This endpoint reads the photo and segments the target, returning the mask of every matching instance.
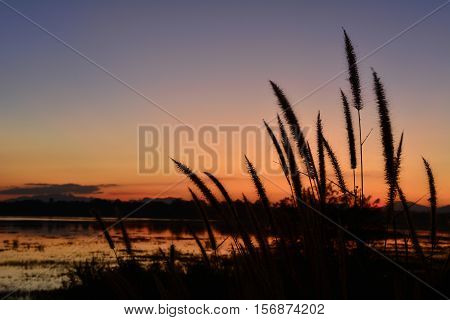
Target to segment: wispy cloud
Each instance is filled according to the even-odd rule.
[[[36,195],[59,194],[76,194],[80,195],[97,194],[102,193],[103,188],[118,186],[114,184],[87,185],[83,185],[70,183],[64,184],[31,183],[29,183],[22,186],[16,187],[12,187],[0,190],[0,195]]]

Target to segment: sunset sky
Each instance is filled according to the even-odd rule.
[[[124,199],[150,197],[187,196],[187,182],[176,172],[145,175],[138,173],[137,134],[139,125],[174,126],[184,123],[199,129],[203,125],[262,125],[262,119],[271,120],[279,111],[268,81],[273,80],[283,88],[291,102],[309,96],[294,107],[303,127],[313,127],[317,112],[321,112],[327,136],[335,149],[351,182],[339,88],[350,92],[345,73],[328,82],[346,67],[342,27],[348,31],[359,57],[367,55],[446,2],[442,1],[244,1],[201,2],[193,1],[9,1],[0,1],[0,199],[30,194],[30,184],[50,184],[55,192],[61,184],[75,184],[76,195]],[[365,146],[366,191],[376,197],[385,198],[382,152],[370,68],[374,67],[384,82],[389,101],[396,139],[405,131],[404,158],[401,182],[409,200],[414,201],[427,194],[427,182],[421,155],[429,160],[435,173],[439,205],[450,205],[450,151],[449,147],[450,95],[450,4],[374,53],[360,64],[365,107],[362,113],[365,134],[374,129]],[[234,197],[239,197],[243,191],[254,200],[254,191],[246,173],[237,172],[222,179]],[[287,196],[288,189],[281,172],[263,178],[272,201]],[[242,164],[243,154],[235,153],[230,159],[219,142],[219,164],[218,177],[224,177],[225,160]],[[254,150],[247,150],[250,159],[258,159]],[[65,42],[67,47],[43,30],[43,28]],[[158,104],[159,108],[142,97],[136,91]],[[12,194],[10,188],[16,188],[18,194]],[[81,54],[97,64],[89,63]]]

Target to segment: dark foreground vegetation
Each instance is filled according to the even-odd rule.
[[[281,169],[292,192],[291,199],[275,207],[270,201],[260,176],[249,159],[245,158],[249,174],[254,184],[259,199],[254,205],[243,195],[239,205],[231,199],[224,185],[210,173],[204,173],[210,184],[205,184],[202,177],[180,162],[173,160],[180,172],[188,176],[197,191],[189,190],[208,236],[205,242],[192,229],[192,236],[199,248],[200,256],[185,260],[173,245],[169,252],[161,252],[159,260],[143,261],[135,253],[122,218],[108,226],[97,212],[97,220],[111,249],[116,254],[117,263],[113,265],[92,261],[77,265],[70,273],[71,279],[65,288],[54,292],[34,293],[33,298],[113,299],[254,299],[391,299],[446,298],[450,293],[450,272],[448,248],[443,248],[439,242],[437,218],[437,194],[432,170],[428,161],[423,159],[429,194],[428,232],[427,241],[420,241],[411,212],[411,205],[401,187],[400,175],[404,136],[394,139],[388,104],[380,77],[373,71],[373,85],[377,108],[387,190],[385,207],[381,216],[364,190],[364,137],[361,118],[365,106],[361,92],[357,61],[352,44],[344,31],[351,99],[341,90],[342,105],[348,139],[349,167],[354,177],[352,185],[345,181],[341,164],[328,139],[319,113],[317,117],[316,140],[317,149],[314,153],[302,132],[299,121],[283,91],[272,81],[271,85],[281,110],[278,122],[279,133],[275,134],[270,126],[266,127],[277,152]],[[211,223],[211,215],[219,217],[231,238],[232,248],[228,255],[218,255],[218,249],[222,244],[217,242]],[[113,225],[122,228],[124,250],[118,250],[108,231]],[[386,250],[387,240],[393,236],[394,250]],[[352,111],[358,114],[357,131],[353,127]],[[375,245],[373,238],[386,240],[385,245]],[[407,233],[399,229],[400,218],[407,228]],[[395,201],[400,203],[401,211],[395,209]],[[359,173],[358,183],[356,177],[357,169]]]

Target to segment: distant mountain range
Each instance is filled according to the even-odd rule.
[[[429,212],[430,211],[430,207],[418,204],[416,204],[412,202],[408,202],[408,204],[410,208],[410,212],[425,213]],[[450,213],[450,205],[445,205],[447,206],[438,207],[437,209],[437,213]],[[394,210],[397,211],[403,211],[403,207],[401,203],[402,202],[395,202],[394,205]]]

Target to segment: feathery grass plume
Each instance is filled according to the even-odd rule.
[[[183,164],[172,158],[171,159],[175,164],[178,170],[182,173],[186,175],[199,189],[201,191],[212,207],[220,213],[221,211],[220,205],[218,200],[217,199],[213,194],[211,191],[204,183],[190,168]]]
[[[325,205],[326,185],[326,176],[325,159],[325,155],[323,137],[323,132],[322,121],[320,115],[320,111],[317,116],[316,131],[317,129],[317,146],[319,166],[319,191],[321,203]]]
[[[437,200],[437,196],[434,176],[431,167],[429,163],[426,159],[422,157],[423,161],[426,171],[428,180],[429,188],[429,192],[430,196],[428,200],[429,200],[431,211],[431,226],[430,231],[431,243],[434,248],[436,245],[436,234],[437,230],[436,225],[436,216]]]
[[[376,94],[380,128],[383,148],[383,153],[385,164],[385,180],[389,187],[388,196],[388,206],[392,212],[395,195],[396,186],[398,178],[396,162],[394,152],[394,142],[391,123],[388,106],[388,103],[385,96],[384,88],[376,72],[372,68],[373,75],[375,95]]]
[[[272,81],[270,81],[273,90],[278,100],[279,106],[280,106],[286,121],[289,126],[292,135],[296,143],[299,153],[302,157],[305,163],[305,165],[309,173],[312,175],[312,168],[310,156],[306,147],[306,141],[297,118],[288,100],[279,86]]]
[[[263,120],[265,126],[276,150],[280,161],[280,165],[282,169],[287,181],[291,188],[292,188],[291,183],[289,177],[289,173],[288,166],[280,145],[272,130],[265,120]]]
[[[307,145],[307,150],[309,154],[310,158],[312,171],[312,175],[310,175],[310,179],[312,177],[314,182],[315,188],[316,189],[314,189],[312,185],[311,186],[312,190],[315,190],[316,190],[318,194],[318,197],[320,197],[319,190],[318,175],[316,167],[314,160],[313,154],[310,147],[308,140],[306,143]],[[311,180],[310,181],[311,183]]]
[[[208,172],[204,172],[205,175],[214,183],[221,193],[226,201],[227,205],[228,205],[231,212],[232,212],[235,216],[236,212],[234,208],[233,202],[229,194],[221,182],[212,174]]]
[[[254,252],[253,244],[252,244],[250,236],[241,223],[238,214],[231,198],[227,191],[221,182],[212,174],[208,172],[203,173],[208,176],[214,184],[215,184],[222,194],[228,206],[230,213],[233,215],[237,229],[243,240],[247,248],[252,252]]]
[[[401,164],[403,147],[403,143],[404,133],[402,132],[396,154],[395,160],[396,180],[398,186],[399,175]],[[396,217],[394,214],[392,223],[394,240],[395,248],[395,257],[398,258],[397,234]],[[397,191],[397,188],[394,190]]]
[[[357,108],[358,116],[359,137],[360,151],[360,160],[361,182],[361,207],[364,203],[364,180],[363,157],[362,128],[361,127],[361,111],[363,107],[359,74],[357,63],[358,63],[354,49],[353,45],[345,29],[343,29],[344,34],[346,55],[348,67],[349,81],[351,88],[353,99],[353,105],[356,110]]]
[[[211,225],[206,213],[206,211],[201,202],[195,193],[189,188],[188,189],[193,199],[198,211],[199,211],[201,215],[207,231],[210,243],[212,249],[215,250],[217,249],[217,244]]]
[[[348,191],[339,162],[335,154],[325,137],[322,137],[323,141],[323,144],[326,150],[332,164],[333,168],[334,169],[336,178],[338,182],[338,185],[344,194],[345,196]]]
[[[396,155],[394,161],[395,159],[395,171],[396,177],[395,177],[398,184],[401,168],[402,156],[403,150],[404,132],[402,132],[401,135],[397,149]],[[397,190],[398,189],[394,190],[397,191]]]
[[[345,46],[347,62],[348,66],[349,80],[351,87],[353,98],[354,107],[358,110],[361,110],[363,107],[361,94],[361,90],[359,72],[357,64],[358,63],[354,49],[353,45],[345,29],[343,29],[345,41]]]
[[[268,198],[264,187],[253,165],[249,160],[245,154],[245,159],[248,170],[249,173],[255,186],[257,193],[265,211],[268,217],[272,230],[275,230],[274,226],[274,222],[271,211],[269,199]]]
[[[302,189],[300,175],[298,167],[296,161],[290,142],[283,124],[278,114],[277,113],[277,118],[280,132],[282,145],[285,153],[288,160],[288,166],[291,179],[295,195],[295,201],[297,202],[302,199]]]
[[[354,133],[352,117],[350,108],[347,97],[346,96],[342,90],[340,90],[342,101],[345,118],[346,127],[347,135],[347,139],[349,151],[351,169],[356,169],[357,165],[356,152],[356,145]]]
[[[400,172],[401,164],[401,160],[403,148],[404,134],[402,131],[398,146],[395,160],[396,164],[395,166],[396,166],[397,179],[398,179]]]
[[[119,226],[121,230],[124,244],[125,244],[126,251],[128,255],[132,256],[133,254],[132,243],[129,236],[125,226],[124,221],[120,212],[119,209],[116,208],[117,219],[116,223],[120,225]]]
[[[357,202],[356,180],[356,170],[357,166],[356,149],[356,145],[353,126],[353,122],[350,107],[348,100],[346,96],[342,90],[340,90],[342,100],[343,108],[345,119],[347,135],[347,139],[349,152],[350,166],[353,172],[353,189],[355,200],[355,206]]]

